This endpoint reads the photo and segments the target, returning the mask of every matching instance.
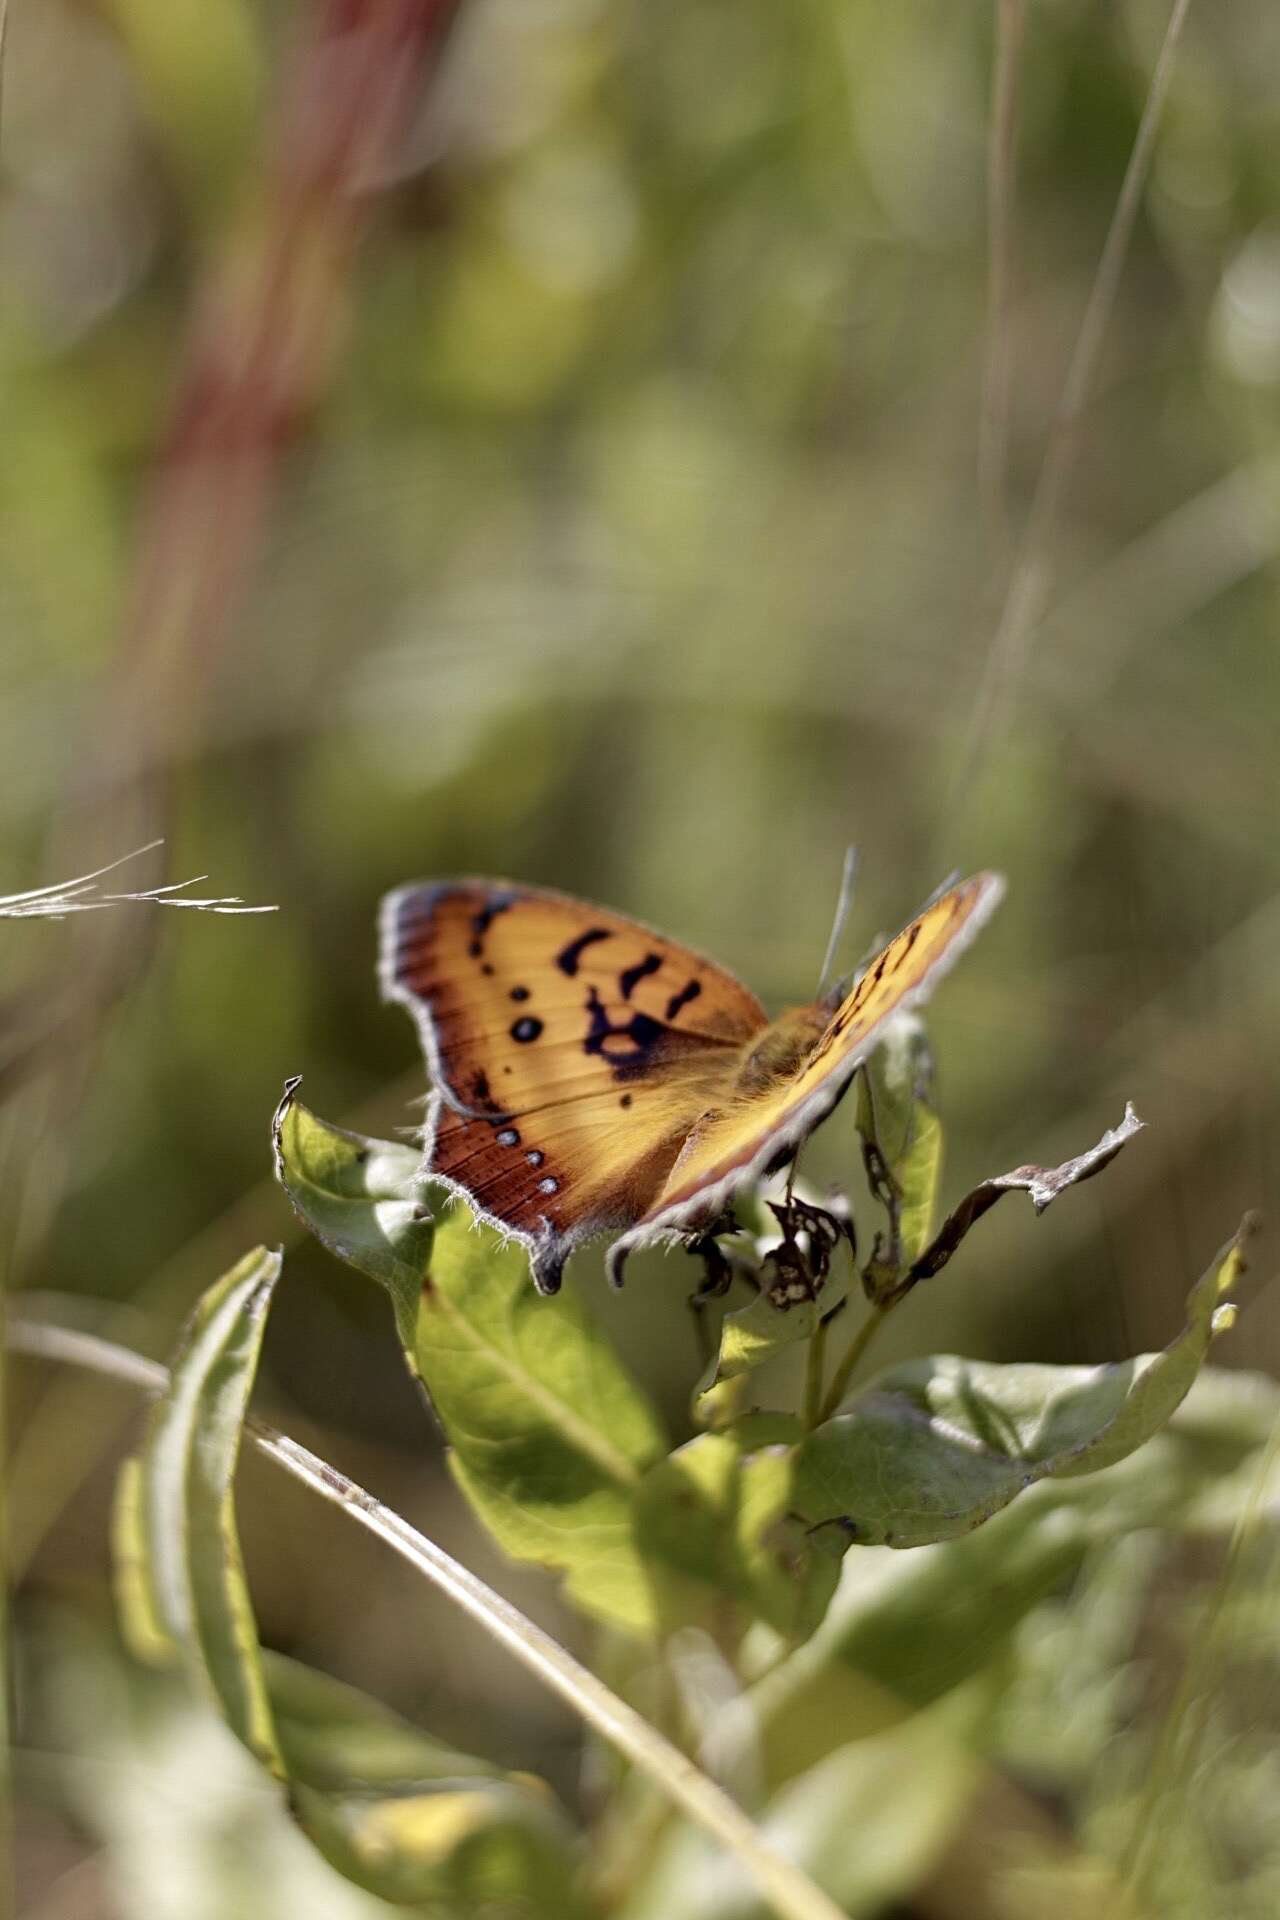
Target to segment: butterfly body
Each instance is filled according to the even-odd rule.
[[[695,1231],[720,1215],[735,1192],[775,1165],[783,1165],[839,1100],[894,1012],[920,999],[993,910],[1002,889],[996,875],[979,875],[936,900],[875,959],[848,994],[790,1010],[772,1022],[751,991],[716,963],[624,916],[545,890],[480,878],[398,888],[382,904],[380,969],[384,995],[409,1007],[420,1032],[433,1084],[424,1131],[423,1175],[465,1196],[478,1213],[527,1245],[539,1289],[554,1292],[573,1247],[602,1232],[622,1232],[610,1262],[615,1279],[630,1246],[663,1233]]]

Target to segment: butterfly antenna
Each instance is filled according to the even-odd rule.
[[[859,865],[859,849],[851,844],[845,851],[839,897],[818,984],[817,996],[820,1000],[827,988],[852,905]]]

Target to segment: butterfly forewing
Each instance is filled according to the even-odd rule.
[[[768,1023],[756,998],[722,968],[631,920],[555,894],[505,883],[477,880],[400,889],[384,905],[382,965],[384,992],[411,1007],[422,1034],[436,1091],[428,1113],[425,1171],[464,1192],[485,1215],[528,1241],[540,1285],[552,1286],[571,1245],[606,1227],[629,1226],[651,1203],[698,1116],[733,1076],[742,1045]]]
[[[673,1226],[723,1206],[733,1192],[794,1150],[834,1107],[857,1069],[878,1044],[887,1021],[898,1012],[922,1002],[994,910],[1004,889],[998,875],[980,874],[948,890],[926,908],[873,959],[795,1069],[772,1089],[742,1089],[719,1112],[702,1117],[647,1213],[636,1224],[637,1237],[656,1226]]]

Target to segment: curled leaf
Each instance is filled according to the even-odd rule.
[[[881,1374],[838,1415],[809,1434],[799,1449],[794,1497],[798,1511],[840,1551],[851,1542],[909,1547],[952,1537],[979,1525],[1040,1478],[1086,1475],[1124,1458],[1165,1424],[1194,1381],[1215,1334],[1229,1326],[1235,1310],[1221,1300],[1243,1267],[1243,1228],[1190,1292],[1185,1327],[1163,1352],[1104,1367],[997,1365],[946,1355],[910,1362]]]
[[[885,1041],[865,1065],[859,1077],[857,1121],[872,1186],[889,1214],[888,1246],[883,1246],[879,1236],[863,1280],[871,1297],[878,1300],[923,1251],[932,1227],[942,1166],[943,1136],[932,1093],[933,1064],[922,1019],[909,1013],[893,1021]]]
[[[391,1296],[401,1345],[413,1366],[418,1299],[434,1239],[434,1218],[418,1190],[419,1155],[406,1145],[363,1137],[323,1121],[295,1097],[299,1079],[289,1080],[272,1120],[271,1138],[276,1175],[298,1215],[314,1235],[337,1256],[386,1287]]]
[[[279,1255],[258,1249],[212,1287],[200,1301],[173,1363],[169,1385],[154,1407],[142,1453],[121,1474],[113,1529],[121,1619],[134,1652],[155,1661],[180,1660],[215,1701],[235,1736],[286,1789],[289,1808],[310,1839],[342,1874],[383,1898],[411,1904],[434,1903],[452,1915],[479,1917],[507,1898],[521,1897],[531,1915],[576,1914],[567,1831],[546,1787],[446,1748],[348,1687],[261,1651],[233,1513],[232,1483],[271,1295],[280,1267]]]
[[[1119,1126],[1107,1130],[1093,1147],[1052,1169],[1028,1164],[985,1181],[970,1192],[948,1216],[929,1248],[916,1260],[903,1282],[904,1289],[941,1271],[976,1221],[1009,1191],[1027,1191],[1038,1216],[1068,1187],[1079,1184],[1103,1170],[1144,1126],[1129,1101]]]

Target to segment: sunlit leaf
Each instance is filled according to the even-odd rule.
[[[412,1906],[430,1902],[430,1911],[452,1920],[485,1920],[497,1913],[568,1920],[585,1911],[571,1879],[563,1829],[549,1801],[540,1811],[533,1789],[517,1782],[478,1780],[399,1795],[370,1797],[354,1787],[348,1794],[318,1794],[304,1786],[293,1789],[298,1815],[310,1836],[338,1872],[386,1900]]]
[[[809,1434],[799,1450],[795,1490],[796,1509],[814,1526],[823,1525],[836,1551],[851,1542],[909,1547],[961,1534],[976,1526],[1040,1478],[1086,1475],[1125,1457],[1161,1427],[1190,1388],[1215,1333],[1230,1324],[1234,1309],[1218,1304],[1241,1270],[1241,1242],[1238,1236],[1190,1293],[1185,1328],[1162,1353],[1099,1368],[991,1364],[943,1355],[911,1362],[882,1373],[840,1414]]]
[[[932,1063],[923,1022],[915,1015],[901,1015],[892,1022],[885,1040],[862,1069],[858,1085],[857,1125],[863,1140],[871,1145],[891,1189],[891,1216],[897,1236],[891,1230],[887,1264],[894,1279],[898,1269],[910,1266],[927,1245],[932,1227],[942,1163],[943,1142],[941,1124],[932,1103]]]
[[[263,1765],[280,1777],[284,1772],[256,1647],[256,1634],[235,1527],[231,1488],[249,1392],[253,1381],[271,1295],[280,1270],[280,1255],[258,1248],[203,1294],[173,1361],[169,1391],[154,1406],[139,1464],[126,1468],[117,1513],[116,1538],[129,1546],[120,1592],[130,1641],[135,1647],[175,1645],[194,1676],[212,1691],[230,1727]]]
[[[491,1902],[531,1915],[572,1916],[580,1910],[572,1889],[567,1828],[548,1788],[531,1776],[514,1774],[433,1740],[364,1693],[291,1660],[267,1652],[263,1665],[281,1749],[288,1769],[290,1802],[309,1835],[343,1876],[392,1902],[438,1902],[446,1913],[485,1915]]]
[[[313,1842],[345,1877],[388,1900],[406,1903],[436,1902],[452,1916],[483,1915],[505,1900],[531,1915],[574,1913],[568,1833],[545,1786],[443,1747],[355,1691],[260,1651],[235,1525],[232,1483],[279,1257],[258,1249],[204,1294],[172,1364],[169,1387],[153,1410],[143,1451],[122,1473],[116,1511],[117,1585],[127,1636],[134,1649],[156,1660],[177,1656],[216,1702],[232,1731],[265,1768],[286,1786],[288,1807]]]
[[[474,1224],[468,1209],[459,1203],[439,1225],[417,1325],[418,1368],[450,1443],[450,1468],[482,1520],[509,1554],[563,1572],[568,1592],[587,1612],[626,1627],[647,1631],[654,1622],[648,1580],[633,1538],[634,1496],[643,1472],[666,1451],[657,1415],[570,1290],[546,1299],[532,1289],[525,1253]]]
[[[289,1081],[271,1124],[276,1175],[304,1224],[335,1254],[385,1286],[391,1295],[399,1339],[413,1366],[419,1294],[430,1258],[434,1232],[432,1213],[416,1189],[420,1155],[405,1145],[370,1139],[333,1126],[309,1111],[295,1096],[297,1080]]]

